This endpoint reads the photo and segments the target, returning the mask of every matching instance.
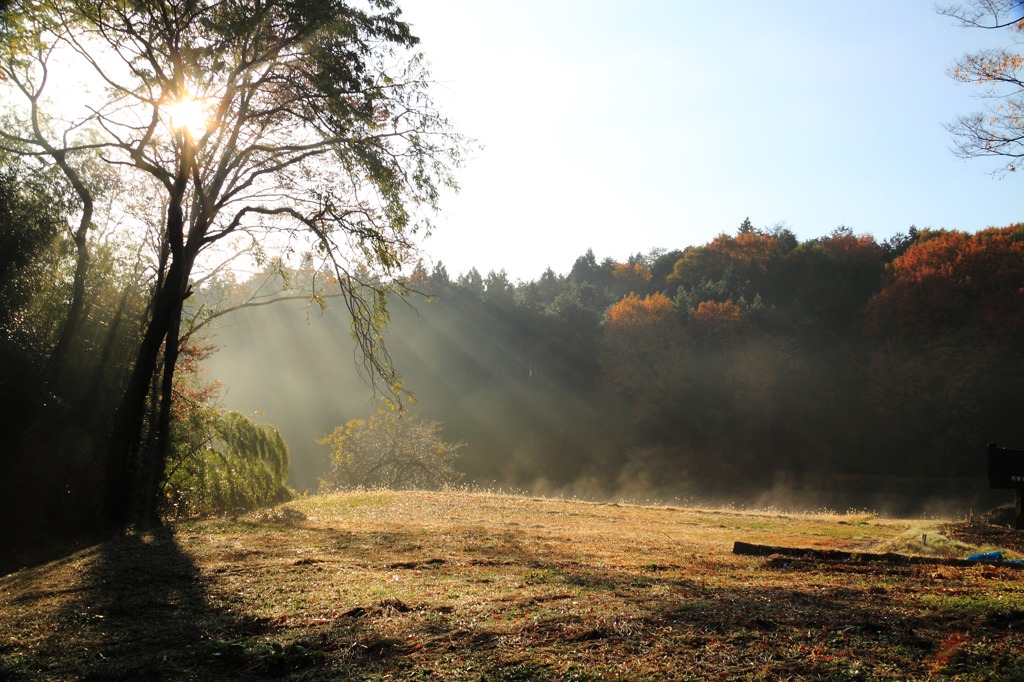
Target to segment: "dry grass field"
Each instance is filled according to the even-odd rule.
[[[308,498],[240,518],[181,522],[155,534],[133,534],[0,578],[0,680],[715,680],[1024,679],[1024,572],[1011,566],[958,566],[818,561],[736,556],[733,542],[827,549],[961,556],[980,549],[1022,550],[1015,534],[962,523],[881,519],[868,514],[800,514],[595,503],[476,492],[358,492]]]

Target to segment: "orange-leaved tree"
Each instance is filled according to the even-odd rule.
[[[956,153],[963,158],[998,157],[1007,160],[1001,172],[1014,172],[1024,157],[1024,58],[1019,52],[1005,48],[988,48],[966,54],[957,61],[949,71],[949,76],[958,81],[983,86],[989,105],[985,111],[962,116],[946,127],[956,137]],[[964,27],[1009,31],[1017,42],[1024,36],[1024,0],[972,0],[967,3],[938,8],[940,13],[953,18]]]
[[[868,332],[875,338],[870,375],[874,405],[891,424],[893,436],[906,438],[922,456],[930,450],[954,447],[965,452],[991,440],[1015,442],[1024,435],[1020,422],[1017,396],[1024,376],[1024,361],[1019,352],[1021,333],[1024,329],[1024,223],[999,229],[992,228],[973,234],[957,231],[925,231],[917,242],[891,264],[888,281],[867,307]],[[918,431],[908,431],[906,425],[919,425]]]
[[[719,338],[724,334],[731,334],[739,330],[742,319],[742,310],[732,301],[719,302],[707,300],[698,304],[693,316],[694,321],[702,334]]]
[[[896,335],[929,334],[955,327],[965,327],[990,333],[995,330],[1016,329],[1024,325],[1024,222],[1003,228],[991,228],[972,234],[959,231],[924,231],[919,241],[891,264],[886,285],[870,302],[868,308],[869,329],[878,332],[885,331]]]
[[[885,249],[869,234],[856,235],[851,228],[839,226],[828,236],[803,242],[792,253],[780,277],[775,281],[777,296],[801,310],[803,315],[827,329],[843,330],[860,325],[857,315],[869,299],[881,286],[888,257]]]
[[[759,295],[763,296],[771,294],[780,268],[785,264],[795,243],[791,232],[780,227],[765,231],[756,229],[745,220],[736,235],[721,234],[706,245],[688,248],[676,262],[668,279],[669,284],[682,287],[695,302],[712,298],[718,301],[744,298],[751,301]]]
[[[627,296],[609,308],[606,314],[606,321],[610,329],[617,333],[627,333],[633,335],[633,341],[637,334],[647,335],[650,331],[658,327],[670,326],[675,318],[675,314],[672,301],[659,292],[642,298],[635,293]]]
[[[659,292],[645,297],[630,294],[606,310],[601,359],[604,372],[614,386],[634,400],[634,412],[638,417],[649,418],[661,414],[686,383],[686,375],[689,370],[691,342],[671,300]]]
[[[610,263],[610,280],[608,284],[609,292],[613,299],[629,294],[639,294],[643,295],[653,292],[657,286],[653,280],[653,276],[643,256],[633,256],[627,262],[619,263]]]

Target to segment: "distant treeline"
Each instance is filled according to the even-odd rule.
[[[754,484],[828,476],[983,477],[986,442],[1024,443],[1024,224],[975,233],[913,228],[884,242],[842,227],[823,237],[801,242],[786,228],[757,229],[747,220],[734,235],[724,234],[701,246],[636,255],[625,262],[598,260],[590,250],[563,276],[548,270],[536,281],[512,283],[503,271],[481,275],[475,268],[453,279],[442,265],[417,269],[407,285],[431,298],[393,306],[388,348],[421,412],[444,423],[446,437],[467,442],[460,466],[471,480],[544,492],[670,494],[702,485]],[[291,445],[300,487],[307,487],[327,465],[326,455],[310,443],[367,406],[348,402],[340,415],[331,394],[360,390],[331,377],[333,365],[351,363],[350,355],[325,353],[347,330],[342,319],[308,324],[303,341],[269,333],[295,315],[270,306],[237,313],[247,321],[222,327],[215,341],[226,349],[210,362],[232,392],[232,355],[244,348],[248,387],[256,357],[264,371],[296,378],[294,391],[278,384],[238,398],[280,427]],[[302,430],[290,423],[301,413]]]

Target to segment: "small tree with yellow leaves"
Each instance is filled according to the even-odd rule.
[[[332,467],[326,479],[321,481],[322,487],[329,489],[360,487],[403,489],[437,489],[457,483],[462,477],[454,465],[463,442],[447,443],[441,437],[441,422],[427,420],[407,412],[381,411],[368,420],[352,419],[317,442],[330,447]]]

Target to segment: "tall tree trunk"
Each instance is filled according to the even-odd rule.
[[[167,280],[156,294],[151,318],[146,330],[122,399],[115,413],[105,455],[106,473],[103,514],[103,522],[118,531],[126,528],[131,519],[134,498],[133,473],[139,458],[146,404],[151,380],[157,369],[160,350],[168,334],[176,307],[180,309],[181,299],[173,280],[181,278],[180,265],[172,264]]]
[[[146,458],[143,478],[140,483],[140,521],[151,527],[160,526],[159,502],[166,466],[172,444],[171,433],[171,409],[173,405],[173,396],[174,374],[179,351],[182,310],[180,304],[173,314],[165,340],[162,379],[160,383],[159,398],[156,410],[156,431],[151,450]]]
[[[182,307],[187,296],[190,273],[205,233],[205,223],[193,223],[187,246],[185,240],[185,214],[182,206],[194,164],[194,146],[190,137],[185,134],[181,159],[168,198],[161,266],[166,275],[157,282],[151,319],[141,343],[138,356],[122,400],[116,412],[107,450],[103,521],[115,530],[123,531],[131,520],[133,512],[156,513],[155,495],[159,494],[159,484],[150,484],[162,475],[163,454],[159,453],[162,438],[166,437],[169,448],[169,419],[163,426],[163,408],[170,409],[170,388],[164,393],[166,405],[161,404],[158,418],[156,447],[141,450],[141,441],[149,383],[155,377],[161,345],[165,347],[164,382],[173,382]]]
[[[92,195],[76,170],[67,163],[64,152],[51,148],[50,152],[77,194],[82,203],[82,212],[77,229],[72,233],[76,251],[76,263],[72,285],[72,297],[61,333],[51,353],[49,361],[51,379],[59,389],[62,371],[66,367],[72,342],[76,338],[82,321],[85,304],[85,283],[91,261],[88,246],[88,230],[91,225],[94,205]]]
[[[84,395],[90,398],[82,404],[83,412],[88,420],[92,421],[100,416],[99,409],[106,406],[106,400],[99,399],[104,393],[104,382],[120,329],[122,320],[133,288],[137,285],[133,281],[125,285],[119,304],[114,316],[108,326],[108,330],[100,347],[100,355],[92,372],[92,376]]]

